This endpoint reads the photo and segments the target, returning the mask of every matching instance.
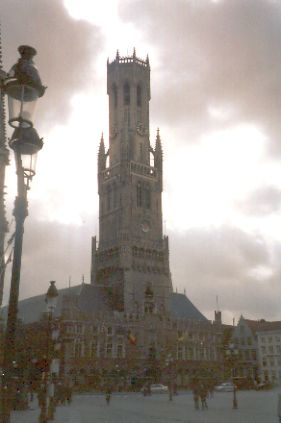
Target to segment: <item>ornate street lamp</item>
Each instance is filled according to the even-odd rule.
[[[24,227],[24,221],[28,214],[27,192],[31,180],[35,173],[36,155],[43,145],[43,141],[39,137],[36,131],[33,127],[33,115],[38,98],[44,94],[45,88],[42,84],[39,74],[32,60],[37,51],[32,47],[23,45],[18,48],[20,55],[18,62],[13,66],[8,74],[1,72],[0,76],[1,88],[8,97],[9,113],[9,125],[15,129],[9,142],[9,146],[14,152],[15,157],[18,189],[14,207],[15,225],[14,252],[12,268],[11,282],[6,331],[3,365],[4,371],[4,387],[3,391],[7,394],[2,396],[2,408],[3,412],[1,422],[6,423],[10,423],[10,412],[13,393],[11,384],[12,369],[12,365],[15,352],[15,343],[21,265],[22,248]]]
[[[226,350],[226,356],[229,363],[231,367],[231,374],[233,386],[233,409],[237,409],[238,407],[238,403],[236,394],[235,375],[235,363],[236,365],[238,359],[239,353],[238,349],[235,348],[234,344],[230,344],[228,350]]]

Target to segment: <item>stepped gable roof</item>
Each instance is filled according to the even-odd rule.
[[[181,318],[193,320],[197,320],[207,322],[208,320],[192,303],[186,296],[185,294],[176,293],[172,293],[170,297],[169,305],[171,314],[175,318]]]
[[[258,332],[267,331],[281,330],[281,321],[272,321],[272,322],[264,320],[265,319],[257,320],[244,319],[245,322],[248,326],[254,333]]]

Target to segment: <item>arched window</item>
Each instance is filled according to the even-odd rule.
[[[140,107],[141,107],[142,103],[142,90],[140,85],[138,85],[137,88],[137,106]]]
[[[145,296],[145,302],[144,307],[146,315],[147,314],[152,314],[154,311],[154,293],[149,283],[148,286],[147,286],[144,294]]]
[[[108,185],[107,188],[107,202],[106,200],[107,205],[107,209],[108,211],[111,210],[112,206],[112,189],[110,185]]]
[[[142,187],[140,181],[137,185],[137,207],[141,207],[142,205]]]
[[[124,86],[124,103],[125,105],[129,105],[130,103],[130,87],[127,81]]]
[[[113,186],[113,190],[112,188],[113,194],[113,198],[112,200],[114,210],[117,206],[117,192],[116,185],[114,182]]]
[[[118,103],[118,101],[117,88],[115,84],[114,83],[112,87],[113,103],[115,108],[117,107]]]
[[[147,185],[143,188],[144,205],[145,208],[150,209],[151,205],[151,196],[150,187],[151,186]]]

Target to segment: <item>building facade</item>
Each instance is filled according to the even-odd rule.
[[[276,384],[280,385],[281,381],[281,321],[270,322],[263,319],[259,320],[254,320],[246,319],[241,315],[237,326],[233,332],[231,341],[239,352],[238,358],[235,364],[236,376],[242,378],[247,378],[257,382],[262,382]]]
[[[258,364],[259,362],[259,377],[261,382],[266,383],[271,383],[274,385],[281,385],[281,321],[276,321],[274,322],[263,322],[263,324],[257,332]]]

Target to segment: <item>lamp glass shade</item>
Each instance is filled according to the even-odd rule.
[[[9,145],[15,152],[17,157],[20,158],[22,167],[26,178],[31,179],[35,174],[36,168],[37,154],[39,150],[43,147],[43,142],[40,138],[35,128],[31,127],[28,128],[20,127],[14,130],[12,137],[9,141]]]
[[[33,126],[33,120],[38,98],[39,98],[38,91],[34,87],[26,85],[20,84],[16,79],[12,78],[8,82],[7,80],[5,87],[5,91],[8,96],[9,120],[9,125],[15,128],[20,127],[20,126],[26,128]]]
[[[24,174],[27,179],[31,179],[35,174],[36,173],[37,153],[32,155],[22,154],[21,157],[22,165],[24,172]]]

